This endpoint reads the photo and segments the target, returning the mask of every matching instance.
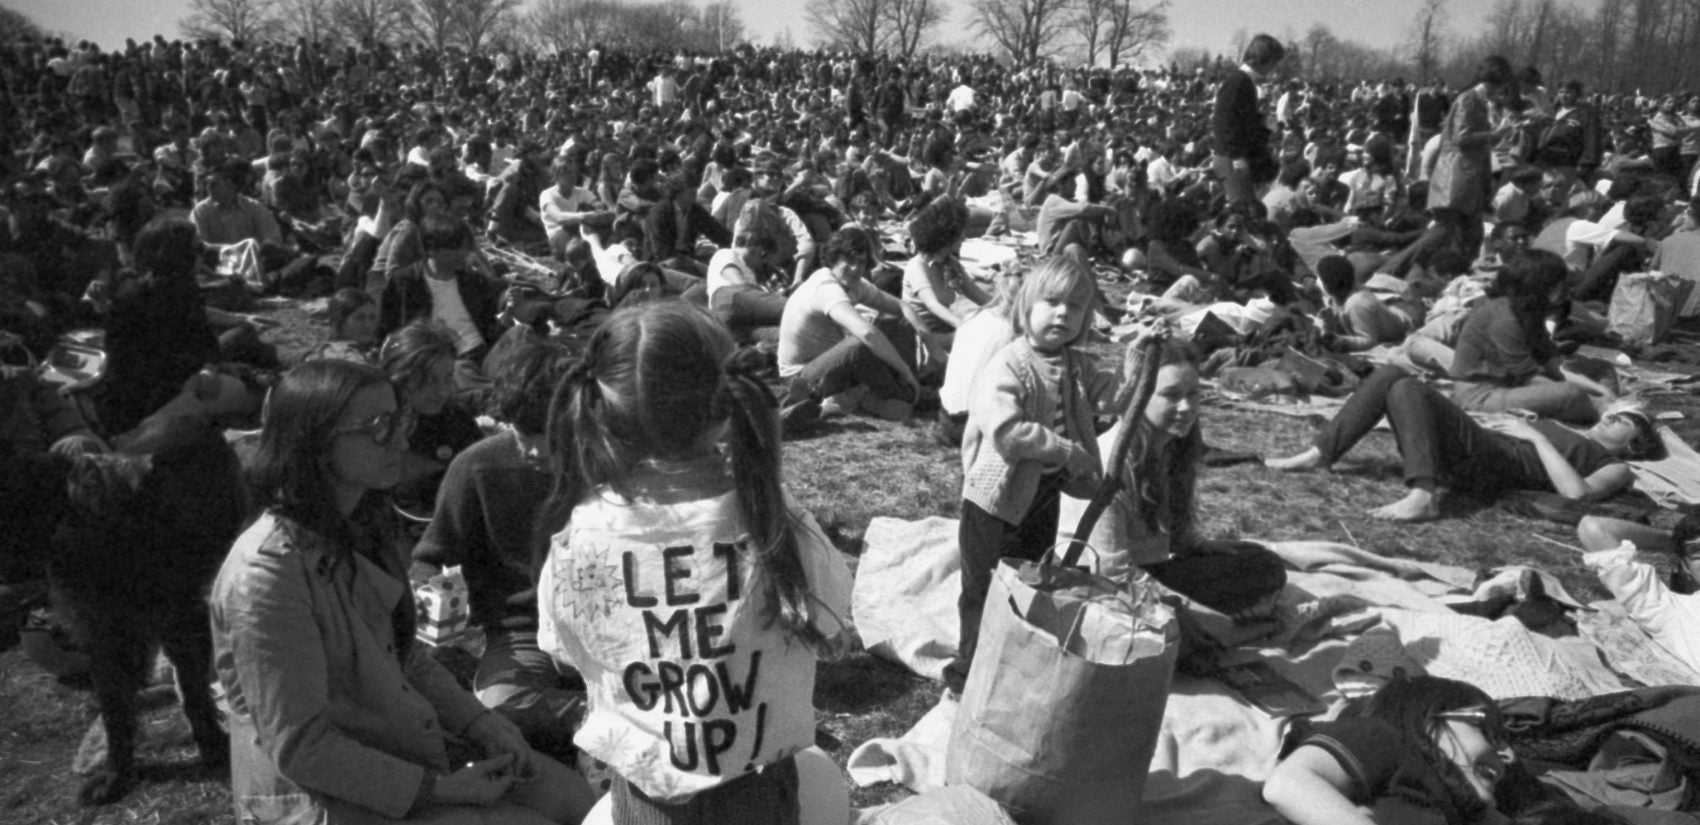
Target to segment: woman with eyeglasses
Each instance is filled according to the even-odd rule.
[[[229,700],[233,799],[239,821],[256,823],[319,822],[543,823],[580,821],[594,797],[583,779],[556,761],[534,753],[511,721],[487,710],[414,640],[415,608],[383,495],[399,481],[412,420],[386,376],[375,368],[345,360],[309,361],[284,376],[270,394],[250,479],[264,513],[237,541],[218,575],[211,598],[216,670]]]
[[[1423,675],[1396,677],[1370,697],[1360,713],[1331,722],[1295,726],[1283,746],[1281,759],[1265,783],[1262,797],[1293,825],[1357,825],[1375,822],[1443,822],[1449,825],[1502,823],[1526,801],[1527,772],[1520,770],[1506,741],[1497,704],[1480,689],[1459,681]]]

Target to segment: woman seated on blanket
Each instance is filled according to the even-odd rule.
[[[1264,784],[1263,798],[1292,825],[1355,825],[1374,822],[1426,822],[1465,825],[1508,822],[1506,815],[1539,797],[1538,786],[1517,763],[1507,743],[1497,704],[1480,689],[1462,682],[1430,676],[1398,676],[1370,697],[1361,714],[1323,723],[1295,726],[1283,747],[1281,759]]]
[[[1523,489],[1549,490],[1572,500],[1600,500],[1626,488],[1634,477],[1626,461],[1649,457],[1663,446],[1647,413],[1629,401],[1615,404],[1599,422],[1585,431],[1577,431],[1551,421],[1519,417],[1484,425],[1425,383],[1396,366],[1382,366],[1359,386],[1332,421],[1323,427],[1312,447],[1296,455],[1266,461],[1268,467],[1281,470],[1307,470],[1331,467],[1386,415],[1395,434],[1409,492],[1400,501],[1369,511],[1373,517],[1401,521],[1431,520],[1440,516],[1439,492],[1446,487],[1488,495]]]
[[[1459,333],[1451,374],[1458,381],[1453,395],[1463,409],[1488,412],[1527,410],[1542,416],[1579,424],[1591,424],[1600,418],[1590,396],[1613,397],[1613,392],[1591,379],[1562,368],[1555,345],[1546,326],[1549,313],[1560,302],[1568,270],[1562,258],[1549,252],[1531,249],[1511,257],[1488,292],[1489,299],[1473,308]]]
[[[1123,582],[1137,565],[1167,588],[1209,608],[1242,621],[1267,617],[1287,579],[1281,558],[1258,542],[1204,537],[1198,532],[1196,483],[1205,447],[1198,415],[1199,378],[1196,358],[1188,346],[1170,339],[1163,342],[1155,357],[1160,359],[1151,396],[1132,436],[1134,440],[1123,469],[1122,489],[1095,526],[1087,543],[1098,553],[1100,574]],[[1064,495],[1059,520],[1061,539],[1071,538],[1087,502]],[[1099,437],[1100,454],[1108,461],[1124,421]],[[1124,380],[1131,382],[1143,368],[1130,357]]]

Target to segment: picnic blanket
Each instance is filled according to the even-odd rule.
[[[1483,685],[1495,697],[1515,695],[1590,696],[1636,686],[1619,673],[1641,682],[1700,685],[1700,674],[1690,674],[1646,651],[1635,640],[1636,627],[1615,620],[1608,605],[1585,615],[1582,635],[1561,640],[1529,632],[1513,619],[1492,620],[1456,613],[1447,605],[1477,598],[1471,571],[1451,566],[1382,557],[1354,547],[1328,542],[1279,542],[1268,545],[1288,563],[1290,581],[1277,610],[1276,631],[1235,651],[1224,663],[1261,659],[1287,678],[1337,707],[1342,694],[1337,686],[1393,662]],[[1148,776],[1142,819],[1161,825],[1256,825],[1281,821],[1261,800],[1261,784],[1273,766],[1288,722],[1265,715],[1215,679],[1176,675]],[[854,593],[855,620],[868,649],[936,680],[953,651],[958,587],[954,521],[934,517],[915,523],[877,517],[869,526]],[[895,781],[919,792],[944,786],[946,746],[957,705],[945,697],[901,737],[865,741],[851,754],[846,771],[859,786]]]

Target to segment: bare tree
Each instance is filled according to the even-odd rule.
[[[1116,0],[1110,9],[1109,22],[1105,32],[1105,47],[1110,68],[1117,67],[1125,54],[1129,63],[1135,63],[1149,51],[1165,46],[1172,36],[1168,15],[1169,0],[1161,0],[1148,7],[1141,7],[1128,0]]]
[[[38,40],[43,38],[44,32],[36,22],[23,13],[7,7],[0,7],[0,42],[13,43],[26,36]]]
[[[281,0],[278,7],[283,35],[302,38],[312,42],[319,42],[336,38],[332,22],[331,9],[333,0]]]
[[[1099,53],[1103,45],[1105,30],[1108,26],[1111,9],[1119,0],[1077,0],[1068,21],[1080,40],[1082,57],[1087,66],[1096,66]]]
[[[1307,30],[1304,41],[1312,79],[1327,78],[1330,66],[1331,52],[1338,43],[1330,28],[1324,24],[1317,23]]]
[[[942,0],[887,0],[887,11],[886,18],[890,28],[888,48],[906,58],[911,57],[918,51],[928,34],[942,22],[948,13],[948,8]]]
[[[189,0],[190,14],[179,23],[181,34],[191,38],[225,38],[247,42],[269,39],[282,30],[277,13],[277,0]]]
[[[330,20],[342,38],[355,42],[386,42],[398,34],[409,11],[406,0],[331,0],[329,11]],[[302,3],[308,0],[291,0],[296,3]]]
[[[540,43],[559,51],[588,49],[595,42],[608,39],[619,21],[621,7],[608,0],[543,0],[526,17],[535,39]]]
[[[805,17],[820,44],[865,53],[877,52],[885,45],[887,34],[884,24],[889,0],[810,0],[805,9]]]
[[[970,0],[969,6],[973,11],[973,28],[990,38],[1019,65],[1035,63],[1042,54],[1049,54],[1053,46],[1066,33],[1067,13],[1073,6],[1072,0]]]
[[[722,0],[707,5],[702,10],[700,17],[700,25],[704,35],[713,45],[713,51],[724,51],[744,40],[744,26],[737,8],[730,0]]]
[[[1445,0],[1424,0],[1413,24],[1411,47],[1412,62],[1416,65],[1419,85],[1426,85],[1438,74],[1447,20]]]
[[[406,21],[407,28],[415,38],[434,51],[441,52],[448,48],[456,33],[457,21],[456,15],[458,0],[412,0],[412,7]]]
[[[454,16],[458,27],[458,43],[470,51],[476,51],[492,33],[496,31],[507,18],[516,14],[523,0],[455,0],[454,5],[456,9]]]

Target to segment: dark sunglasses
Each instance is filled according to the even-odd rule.
[[[387,447],[404,440],[412,433],[416,424],[416,418],[409,410],[400,409],[390,412],[379,414],[364,422],[332,430],[330,437],[359,434],[368,436],[378,446]]]

